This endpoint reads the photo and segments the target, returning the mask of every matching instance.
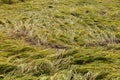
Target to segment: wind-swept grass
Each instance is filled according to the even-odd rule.
[[[119,55],[120,51],[120,14],[119,16],[120,11],[119,0],[61,0],[27,0],[23,3],[18,1],[11,0],[14,2],[11,4],[4,4],[1,0],[0,3],[0,80],[120,80],[120,59]]]

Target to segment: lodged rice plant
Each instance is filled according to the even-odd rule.
[[[120,14],[120,9],[119,0],[65,0],[32,0],[26,1],[22,3],[17,0],[0,0],[0,80],[119,80],[120,78],[120,55],[119,57],[120,49],[120,17],[119,12]],[[12,5],[3,4],[3,2],[7,3]]]

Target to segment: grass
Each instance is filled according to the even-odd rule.
[[[6,4],[0,1],[0,80],[120,80],[120,55],[119,57],[120,49],[120,14],[119,16],[120,10],[119,11],[120,5],[119,6],[120,1],[118,0],[60,0],[28,0],[24,2],[16,1],[11,0],[14,2],[11,4]]]

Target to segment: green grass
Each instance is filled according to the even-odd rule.
[[[12,0],[14,3],[10,4],[3,3],[3,0],[0,0],[0,80],[120,80],[120,14],[120,9],[119,0],[27,0],[23,2]]]

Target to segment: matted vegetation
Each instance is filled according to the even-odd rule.
[[[120,14],[120,9],[119,0],[27,0],[24,2],[16,1],[11,4],[4,4],[2,1],[0,3],[0,80],[120,80]]]

